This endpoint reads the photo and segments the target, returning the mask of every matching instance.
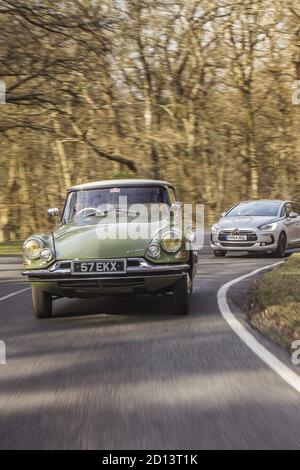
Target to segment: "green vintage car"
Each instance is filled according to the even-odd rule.
[[[87,298],[108,295],[172,294],[175,313],[187,315],[189,308],[189,296],[192,291],[198,256],[197,252],[193,247],[193,227],[179,227],[182,220],[182,204],[177,202],[175,187],[168,182],[152,180],[128,180],[99,181],[71,187],[68,191],[64,208],[61,215],[59,209],[48,209],[48,215],[56,221],[56,229],[49,234],[36,234],[28,238],[24,244],[24,273],[31,284],[33,309],[37,318],[51,317],[53,300],[60,297],[79,298]]]

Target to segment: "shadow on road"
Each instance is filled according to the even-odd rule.
[[[157,296],[141,296],[107,297],[100,297],[92,299],[68,299],[67,303],[62,299],[57,299],[54,303],[54,313],[53,318],[63,318],[102,315],[124,316],[137,317],[166,317],[170,316],[178,318],[173,312],[172,299],[171,295],[161,295]]]

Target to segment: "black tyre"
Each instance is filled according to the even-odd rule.
[[[286,236],[284,232],[282,232],[279,237],[277,248],[273,255],[274,257],[278,258],[282,258],[285,256],[285,252],[287,247],[287,240]]]
[[[47,318],[51,317],[52,311],[52,295],[44,291],[41,287],[33,286],[32,287],[32,298],[33,310],[36,317],[40,319]]]
[[[187,315],[189,312],[189,296],[191,292],[192,286],[190,279],[188,275],[184,275],[181,280],[177,282],[173,288],[173,293],[174,311],[176,314],[183,315]]]
[[[217,257],[225,257],[227,253],[227,251],[214,251],[214,256]]]

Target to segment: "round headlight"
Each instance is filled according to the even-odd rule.
[[[161,250],[159,245],[155,243],[151,243],[153,244],[150,244],[147,250],[147,254],[151,257],[154,258],[158,258],[160,256]]]
[[[42,250],[40,254],[40,258],[44,261],[50,261],[52,259],[53,255],[51,250],[47,248],[46,248]]]
[[[175,231],[171,231],[162,236],[161,243],[161,244],[164,250],[171,253],[175,253],[175,252],[179,251],[182,245],[182,238],[180,234]]]
[[[35,259],[39,258],[44,247],[43,242],[40,240],[36,238],[32,239],[30,239],[25,242],[23,247],[25,255],[30,259]]]

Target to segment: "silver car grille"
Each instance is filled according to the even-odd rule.
[[[233,243],[237,243],[235,242],[227,241],[226,238],[227,235],[245,235],[247,236],[247,240],[245,242],[241,241],[239,241],[239,245],[244,243],[251,242],[255,242],[259,239],[258,238],[255,232],[247,230],[239,230],[238,232],[235,230],[223,230],[219,233],[218,240],[222,242]]]

